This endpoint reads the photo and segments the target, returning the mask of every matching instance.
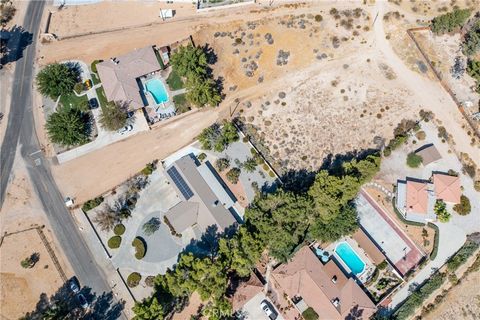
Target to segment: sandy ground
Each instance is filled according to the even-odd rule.
[[[480,318],[480,296],[479,292],[480,272],[477,271],[470,274],[464,279],[461,280],[461,283],[449,291],[445,300],[441,303],[430,313],[423,318],[427,320],[438,320],[457,319],[472,320]]]
[[[77,203],[82,203],[113,188],[141,170],[148,163],[155,159],[162,159],[184,146],[192,142],[202,129],[214,123],[218,115],[217,110],[209,109],[204,111],[198,112],[147,132],[138,134],[128,139],[120,141],[59,166],[53,166],[53,173],[57,183],[64,195],[73,196]]]
[[[62,285],[62,281],[36,230],[32,230],[6,237],[0,249],[0,304],[0,315],[6,319],[17,319],[25,313],[34,309],[41,293],[52,294]],[[15,232],[37,225],[47,225],[43,230],[68,278],[73,273],[54,241],[54,237],[48,226],[43,210],[36,195],[34,194],[23,162],[17,153],[17,159],[14,164],[13,175],[7,190],[6,198],[0,214],[1,234]],[[20,267],[20,261],[35,252],[40,253],[40,259],[33,269],[24,269]]]

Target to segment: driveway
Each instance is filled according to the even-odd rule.
[[[267,298],[263,292],[260,292],[246,303],[245,304],[242,309],[244,313],[245,317],[244,319],[253,320],[271,320],[263,311],[260,305],[263,300],[267,300],[270,304],[270,308],[275,308],[272,302]],[[283,318],[276,308],[275,310],[278,316],[276,320],[283,320]]]

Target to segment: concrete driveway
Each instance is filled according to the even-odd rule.
[[[271,320],[265,313],[262,309],[260,305],[263,300],[267,300],[270,304],[270,308],[275,308],[273,304],[269,298],[267,298],[263,292],[260,292],[246,303],[241,310],[244,312],[244,319],[253,320]],[[276,308],[274,311],[278,314],[277,320],[283,320],[283,318]]]

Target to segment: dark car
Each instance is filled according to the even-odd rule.
[[[77,279],[74,276],[73,278],[69,280],[68,284],[71,291],[76,294],[76,292],[77,294],[80,290]]]
[[[89,303],[88,302],[83,294],[79,294],[77,295],[80,306],[84,309],[87,309],[89,307]]]
[[[89,103],[90,109],[94,109],[98,108],[99,105],[98,102],[97,98],[91,98],[89,101]]]

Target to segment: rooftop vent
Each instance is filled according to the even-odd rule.
[[[340,303],[340,302],[339,298],[336,298],[332,300],[332,304],[336,307],[339,307]]]
[[[335,283],[337,282],[337,277],[335,274],[331,279],[332,282]]]

